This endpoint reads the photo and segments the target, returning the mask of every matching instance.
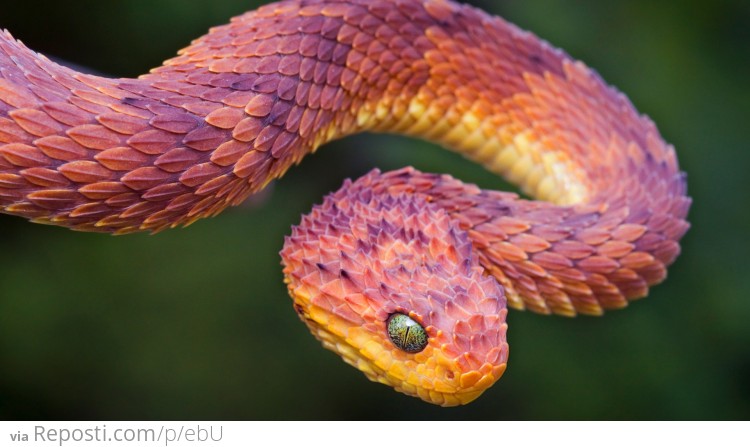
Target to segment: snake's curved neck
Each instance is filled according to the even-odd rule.
[[[528,202],[507,194],[477,191],[468,198],[456,198],[438,187],[424,193],[447,208],[473,236],[484,266],[507,287],[510,305],[557,313],[600,313],[603,308],[623,307],[627,299],[646,295],[648,286],[662,280],[679,251],[678,241],[688,228],[685,219],[690,203],[673,148],[664,142],[652,122],[638,114],[628,100],[584,66],[527,32],[469,6],[439,0],[323,1],[319,0],[277,2],[241,16],[203,36],[159,68],[138,79],[109,79],[81,74],[36,55],[6,33],[0,34],[0,211],[79,230],[121,233],[162,230],[215,214],[257,192],[321,144],[361,130],[396,132],[432,140],[468,156],[522,186],[523,190],[548,202]]]

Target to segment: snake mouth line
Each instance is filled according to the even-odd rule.
[[[455,406],[468,404],[476,399],[485,391],[501,378],[506,369],[508,348],[506,344],[500,347],[503,356],[500,364],[485,363],[478,370],[462,372],[455,359],[448,359],[443,355],[437,354],[438,363],[448,366],[452,369],[447,369],[443,366],[430,370],[418,366],[424,359],[408,360],[409,365],[396,365],[391,361],[383,362],[383,358],[390,355],[388,351],[369,343],[361,349],[355,349],[356,341],[341,335],[342,322],[335,318],[328,318],[323,322],[317,321],[308,314],[300,314],[301,318],[324,347],[336,353],[347,363],[362,371],[369,380],[390,386],[400,392],[440,406]],[[434,355],[429,351],[424,355],[429,356]],[[420,370],[426,375],[419,375]]]

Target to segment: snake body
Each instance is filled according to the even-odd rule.
[[[389,173],[373,172],[332,194],[294,229],[282,252],[285,276],[298,313],[322,343],[375,380],[439,405],[469,403],[501,376],[507,362],[505,307],[565,315],[600,314],[646,295],[650,286],[662,281],[679,252],[690,203],[674,149],[663,140],[654,124],[590,69],[531,34],[475,8],[445,0],[295,0],[269,4],[210,31],[156,69],[137,79],[110,79],[78,73],[30,51],[7,32],[0,34],[0,211],[78,230],[120,234],[138,231],[156,232],[214,215],[258,191],[325,142],[363,131],[400,133],[437,142],[501,174],[541,201],[529,201],[511,193],[483,190],[445,175],[427,174],[409,168]],[[394,312],[408,315],[425,329],[430,341],[422,352],[412,353],[397,349],[385,334],[385,322]]]

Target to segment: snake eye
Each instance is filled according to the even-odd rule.
[[[387,330],[390,339],[395,346],[404,351],[410,353],[416,353],[421,351],[427,346],[428,338],[426,331],[421,325],[405,314],[395,313],[390,316],[387,321]]]

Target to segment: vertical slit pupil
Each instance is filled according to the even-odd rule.
[[[404,351],[410,353],[416,353],[422,351],[427,346],[428,338],[426,331],[420,324],[405,314],[399,313],[395,313],[390,316],[387,321],[387,330],[390,340],[395,346]]]

